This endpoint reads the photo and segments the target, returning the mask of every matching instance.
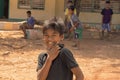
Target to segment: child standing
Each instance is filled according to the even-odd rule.
[[[39,55],[38,59],[37,76],[37,80],[73,80],[73,74],[75,75],[76,79],[77,80],[83,80],[83,74],[81,70],[78,65],[78,64],[74,58],[72,53],[69,49],[65,48],[61,43],[60,45],[60,41],[63,40],[64,36],[63,34],[64,34],[63,28],[64,26],[57,22],[50,21],[50,22],[45,25],[43,29],[43,36],[45,44],[47,47],[47,52]]]
[[[69,39],[72,34],[70,33],[70,29],[72,26],[70,22],[70,19],[71,15],[69,15],[69,9],[67,9],[71,6],[75,6],[74,5],[72,0],[68,0],[67,2],[67,6],[65,10],[65,30],[67,34],[67,38]],[[74,9],[74,14],[76,14],[76,9]]]
[[[75,10],[74,6],[70,6],[69,9],[69,14],[71,15],[70,22],[72,26],[70,30],[72,34],[73,32],[74,34],[76,42],[75,40],[75,45],[79,50],[80,48],[80,41],[82,38],[82,29],[83,31],[82,26],[80,20],[78,18],[74,13],[74,8]]]
[[[101,14],[103,15],[102,24],[102,40],[104,36],[104,32],[106,28],[108,33],[108,38],[111,30],[110,29],[111,20],[112,20],[113,11],[110,7],[110,1],[106,1],[106,7],[102,10]]]

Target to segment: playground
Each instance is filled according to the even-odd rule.
[[[45,47],[43,42],[42,39],[31,40],[29,39],[22,39],[23,35],[22,31],[18,30],[0,30],[0,80],[36,80],[36,76],[37,72],[36,73],[37,62],[37,58],[38,56],[41,52],[45,52]],[[74,50],[74,48],[70,46],[73,44],[71,41],[64,40],[63,42],[67,48],[68,47],[71,50],[84,74],[85,78],[85,80],[120,80],[120,50],[120,38],[119,34],[115,34],[115,36],[108,40],[109,39],[102,40],[94,38],[89,37],[89,36],[85,30],[84,31],[83,35],[85,36],[81,42],[81,49],[79,50]]]

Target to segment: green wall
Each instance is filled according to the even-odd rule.
[[[2,18],[4,14],[4,0],[0,0],[0,18]]]

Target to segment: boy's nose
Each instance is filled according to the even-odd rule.
[[[52,38],[50,37],[48,37],[48,41],[52,41]]]

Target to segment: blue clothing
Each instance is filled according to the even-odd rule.
[[[107,24],[103,24],[102,26],[102,30],[108,29],[106,30],[109,31],[110,31],[110,24],[109,23]]]
[[[71,17],[72,22],[70,23],[72,23],[71,26],[73,23],[73,26],[76,22],[78,24],[74,32],[75,34],[75,38],[78,39],[82,39],[82,32],[83,28],[82,30],[82,25],[80,21],[76,15],[74,13]]]
[[[73,14],[71,17],[71,19],[74,26],[75,23],[79,23],[78,24],[76,28],[77,29],[83,28],[82,27],[81,22],[80,21],[77,16],[78,15]],[[71,25],[72,25],[72,24],[71,23]]]
[[[29,17],[28,19],[27,17],[27,24],[31,26],[32,27],[34,27],[35,19],[33,17]]]
[[[111,15],[113,14],[113,10],[111,9],[106,9],[104,8],[101,13],[103,16],[103,23],[110,23],[111,19]]]
[[[68,30],[70,30],[72,26],[70,22],[68,22],[67,25]]]

